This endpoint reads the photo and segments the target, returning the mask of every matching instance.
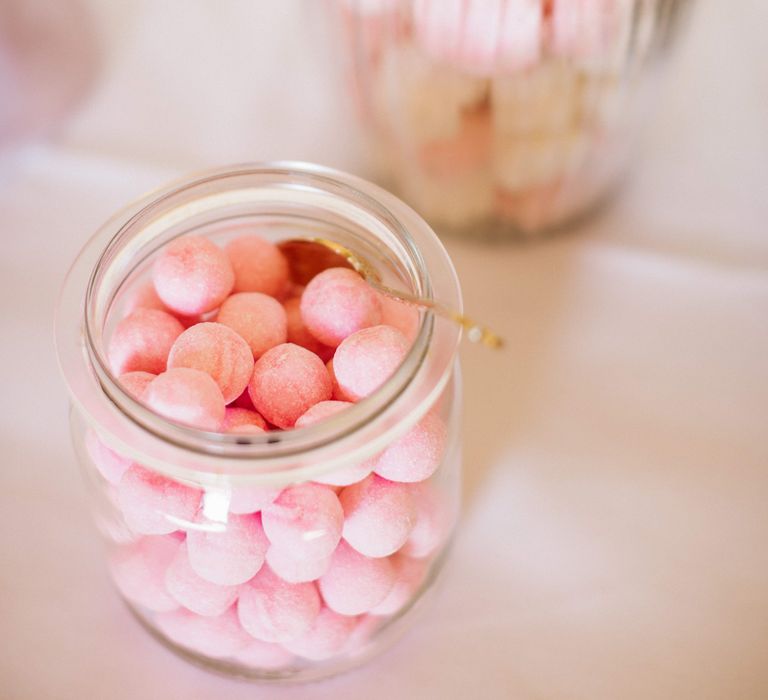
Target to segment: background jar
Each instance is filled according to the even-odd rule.
[[[638,139],[649,114],[660,66],[674,37],[686,0],[332,0],[330,4],[341,33],[342,56],[350,92],[370,140],[374,171],[439,231],[470,235],[532,236],[560,228],[592,210],[613,192],[638,148]]]
[[[132,612],[155,637],[190,660],[227,673],[257,679],[310,679],[338,672],[374,654],[404,629],[440,571],[459,508],[461,395],[456,354],[461,331],[451,322],[421,312],[411,348],[399,369],[375,394],[321,423],[296,430],[258,434],[220,434],[191,429],[159,417],[123,391],[105,360],[105,346],[131,295],[146,277],[157,253],[167,241],[192,232],[222,242],[247,230],[272,240],[323,235],[373,260],[387,284],[461,308],[460,291],[450,259],[432,231],[414,212],[390,194],[360,179],[316,166],[290,163],[240,167],[211,172],[153,193],[117,214],[87,244],[69,272],[60,301],[56,333],[59,361],[70,392],[72,437],[99,527],[107,540],[110,572]],[[285,494],[306,493],[344,503],[344,489],[377,488],[384,482],[407,513],[396,551],[358,552],[329,527],[301,533],[303,538],[327,543],[328,560],[262,562],[274,546],[262,527],[261,510]],[[367,475],[385,453],[407,455],[409,445],[428,436],[437,447],[419,482]],[[268,569],[282,572],[270,582],[276,594],[259,599],[277,623],[265,640],[244,629],[239,608],[244,589]],[[235,541],[246,548],[234,571],[217,565],[217,556]],[[322,580],[339,559],[357,573],[324,586]],[[279,616],[281,595],[298,600],[304,617]],[[201,556],[214,573],[199,576]],[[362,582],[378,589],[376,604]]]

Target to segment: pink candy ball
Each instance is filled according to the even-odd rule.
[[[403,436],[393,442],[381,453],[376,457],[374,471],[379,475],[392,481],[407,482],[416,482],[428,479],[437,469],[443,460],[447,438],[447,429],[442,419],[434,413],[428,413],[425,417]]]
[[[232,329],[220,323],[205,322],[197,324],[186,330],[178,337],[171,348],[168,358],[168,369],[179,368],[189,368],[199,370],[211,376],[219,387],[226,403],[233,401],[241,394],[248,384],[253,369],[254,359],[248,343]]]
[[[186,526],[193,521],[201,498],[201,492],[137,465],[133,465],[123,475],[117,487],[117,501],[129,528],[134,532],[142,534],[168,534]]]
[[[227,254],[205,237],[193,235],[187,235],[172,241],[163,248],[154,263],[152,271],[152,279],[158,295],[164,304],[173,311],[187,316],[204,313],[218,307],[230,293],[234,285],[235,276]]]
[[[266,431],[268,428],[267,424],[263,417],[256,411],[245,408],[231,407],[226,407],[224,420],[220,428],[222,432],[240,432],[244,428],[249,431],[253,428],[257,428],[261,431]]]
[[[104,444],[93,430],[87,429],[85,436],[85,447],[89,456],[100,473],[108,482],[115,485],[119,483],[123,475],[133,462],[128,458],[122,456]]]
[[[285,301],[283,304],[286,314],[287,326],[287,341],[303,347],[319,356],[324,362],[329,360],[333,355],[334,349],[322,343],[313,336],[307,329],[302,319],[300,307],[301,301],[299,297],[294,297]]]
[[[314,561],[326,558],[333,552],[340,540],[343,526],[343,511],[338,499],[333,491],[321,485],[309,483],[304,483],[284,489],[276,500],[262,511],[264,529],[272,545],[284,551],[288,551],[295,557]]]
[[[169,310],[158,296],[153,284],[150,279],[133,287],[126,295],[123,308],[125,317],[137,309],[155,309],[168,312]]]
[[[269,642],[285,642],[298,637],[308,631],[321,608],[320,598],[314,583],[303,583],[297,584],[287,583],[270,570],[268,566],[264,566],[257,575],[241,588],[238,603],[238,613],[241,624],[246,631],[258,640]]]
[[[110,557],[110,572],[121,594],[131,602],[155,612],[165,612],[177,609],[178,603],[167,591],[165,585],[165,575],[179,548],[180,541],[171,536],[144,537],[130,544],[122,546]]]
[[[370,611],[371,614],[379,616],[388,616],[397,613],[411,601],[425,579],[427,568],[425,561],[397,554],[391,558],[396,574],[395,582],[387,597]]]
[[[233,269],[235,277],[234,292],[258,292],[275,297],[280,296],[285,293],[289,285],[289,269],[287,261],[278,248],[270,242],[256,235],[246,235],[237,238],[226,244],[225,251],[228,256]]]
[[[143,398],[146,405],[165,418],[203,430],[218,431],[225,417],[225,402],[220,389],[212,377],[204,372],[194,369],[181,367],[170,369],[157,377],[146,388]]]
[[[178,320],[166,312],[155,309],[137,309],[118,323],[108,345],[108,358],[113,374],[120,375],[130,372],[141,371],[158,374],[165,370],[168,355],[173,344],[184,328]]]
[[[332,400],[337,401],[348,401],[348,397],[344,393],[339,386],[335,374],[333,363],[333,359],[330,359],[326,364],[326,368],[330,377],[332,386]]]
[[[346,338],[355,332],[379,324],[381,317],[381,306],[377,293],[355,272],[346,268],[330,268],[316,275],[307,285],[301,298],[300,310],[305,327],[313,336],[326,345],[336,347]]]
[[[580,58],[595,57],[606,51],[617,38],[622,21],[622,4],[616,0],[552,0],[550,41],[552,50],[556,55]]]
[[[416,521],[407,541],[400,552],[414,558],[426,558],[435,553],[447,540],[451,527],[452,515],[445,496],[441,494],[436,487],[428,483],[412,485],[412,495],[416,505]]]
[[[343,531],[344,540],[359,552],[369,557],[386,557],[400,549],[406,541],[416,521],[416,509],[409,487],[404,484],[392,482],[373,474],[364,480],[343,489],[339,497],[345,516]]]
[[[284,580],[290,583],[303,583],[317,580],[327,571],[330,565],[330,556],[316,559],[308,558],[295,554],[287,547],[271,545],[267,552],[266,561],[272,570]]]
[[[218,658],[231,656],[246,649],[252,644],[253,640],[240,626],[235,606],[233,606],[219,616],[202,616],[185,609],[180,609],[158,615],[155,619],[160,630],[172,641],[181,646],[186,647],[203,655]]]
[[[351,335],[339,345],[333,359],[333,369],[340,389],[350,400],[357,401],[370,395],[390,377],[401,364],[409,349],[408,341],[400,331],[389,326],[380,325],[361,330]]]
[[[245,514],[258,512],[273,502],[281,492],[280,488],[250,485],[238,485],[233,487],[229,505],[229,509],[231,513],[240,514]]]
[[[390,592],[395,582],[395,570],[389,558],[370,558],[360,554],[343,540],[334,552],[329,569],[318,581],[319,588],[327,607],[342,615],[357,615],[367,612],[382,602]]]
[[[283,306],[273,298],[264,294],[254,292],[234,294],[223,303],[217,315],[217,322],[229,327],[244,339],[252,351],[253,357],[257,359],[270,349],[285,342],[287,338],[287,322]]]
[[[295,427],[298,428],[310,426],[322,421],[340,412],[353,406],[352,402],[328,400],[319,402],[310,408],[296,420]]]
[[[213,583],[228,586],[242,584],[256,574],[262,566],[269,544],[263,530],[259,515],[238,515],[230,514],[227,523],[210,523],[200,518],[196,529],[189,530],[187,538],[187,550],[190,564],[195,573],[202,578]]]
[[[252,668],[270,670],[276,670],[290,665],[294,660],[294,654],[286,650],[281,645],[258,641],[254,639],[248,646],[234,654],[234,658],[241,663]]]
[[[412,344],[418,332],[420,320],[418,310],[416,307],[383,294],[379,294],[382,311],[381,324],[393,327],[400,331],[406,338],[409,344]]]
[[[137,400],[141,400],[146,389],[149,384],[157,375],[148,372],[140,371],[135,371],[120,375],[119,382],[124,391]]]
[[[323,660],[331,657],[343,649],[357,623],[357,618],[341,615],[326,607],[322,609],[314,621],[310,629],[302,636],[285,643],[285,648],[301,657],[312,660]]]
[[[297,419],[316,403],[330,399],[332,391],[331,380],[323,363],[318,357],[309,351],[294,344],[287,343],[271,349],[257,360],[249,386],[249,392],[255,408],[272,424],[284,429],[293,427]]]

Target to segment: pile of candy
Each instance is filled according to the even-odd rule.
[[[280,488],[244,485],[223,496],[171,480],[111,450],[90,430],[85,438],[88,454],[114,495],[114,502],[131,537],[116,547],[110,568],[121,592],[171,640],[203,656],[228,659],[259,669],[280,669],[307,660],[322,660],[361,646],[376,627],[413,601],[449,533],[453,514],[435,479],[446,450],[447,429],[437,410],[433,410],[401,437],[363,463]],[[354,270],[332,267],[314,276],[303,289],[292,281],[288,262],[275,244],[251,234],[232,239],[223,248],[207,238],[188,234],[162,248],[154,262],[151,280],[131,290],[108,344],[108,361],[126,392],[166,419],[209,431],[247,433],[302,428],[323,421],[375,392],[402,362],[418,330],[418,311],[374,291]],[[209,499],[219,499],[217,508],[206,507]]]

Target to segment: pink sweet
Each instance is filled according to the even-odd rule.
[[[395,570],[389,558],[370,558],[360,554],[343,540],[334,552],[329,569],[318,581],[319,588],[327,607],[342,615],[357,615],[367,612],[382,602],[390,592],[395,582]]]
[[[451,521],[451,516],[445,496],[441,494],[435,486],[427,482],[412,486],[412,495],[416,504],[417,514],[416,521],[407,541],[403,547],[401,553],[413,558],[425,558],[433,555],[447,539],[450,531]]]
[[[256,360],[268,350],[287,341],[287,325],[285,311],[280,303],[271,297],[264,294],[254,292],[233,294],[222,305],[215,320],[231,328],[247,342]]]
[[[276,670],[290,665],[294,660],[294,655],[279,645],[260,641],[254,639],[248,646],[234,654],[235,659],[245,665],[250,667],[271,670]]]
[[[336,379],[342,392],[352,400],[356,401],[368,396],[381,386],[395,371],[401,364],[409,349],[408,341],[400,331],[389,326],[380,325],[361,330],[348,337],[339,345],[333,359],[333,367]]]
[[[191,567],[200,577],[215,584],[231,586],[243,583],[255,575],[262,566],[269,544],[263,530],[259,514],[241,515],[230,514],[226,523],[211,523],[200,517],[197,521],[197,527],[188,532],[187,541],[187,551]]]
[[[418,309],[414,306],[407,304],[387,295],[381,294],[379,295],[382,311],[381,325],[387,325],[395,328],[402,332],[409,344],[413,342],[418,332],[420,319]]]
[[[131,288],[125,297],[124,306],[124,315],[128,315],[134,311],[141,308],[146,309],[155,309],[168,312],[168,309],[158,295],[151,280],[146,281]]]
[[[314,660],[323,660],[331,657],[343,649],[357,623],[357,618],[338,614],[325,606],[320,612],[307,632],[300,637],[285,643],[285,648],[294,653],[304,658]]]
[[[334,349],[318,341],[307,329],[302,319],[300,306],[301,302],[300,297],[291,297],[283,303],[286,314],[287,324],[287,341],[296,344],[307,349],[316,354],[324,361],[329,361],[333,354]]]
[[[285,488],[276,500],[262,511],[264,529],[272,545],[284,551],[288,551],[295,558],[301,558],[315,561],[326,558],[333,552],[340,540],[343,526],[343,511],[338,499],[333,491],[319,484],[306,483]]]
[[[155,619],[160,630],[172,641],[180,646],[187,647],[203,655],[218,658],[231,656],[246,649],[252,644],[253,640],[240,626],[235,607],[232,606],[219,616],[202,616],[185,609],[180,609],[158,615]]]
[[[258,292],[275,297],[280,296],[287,290],[289,283],[289,268],[286,259],[275,245],[257,235],[245,235],[232,240],[224,247],[233,268],[235,277],[234,292]]]
[[[217,308],[231,292],[235,281],[235,276],[229,259],[225,252],[205,237],[193,235],[187,235],[172,241],[163,248],[155,261],[152,271],[152,277],[155,288],[159,297],[166,306],[174,312],[189,316],[207,312]]]
[[[186,330],[178,337],[171,348],[168,358],[168,369],[183,367],[200,370],[212,377],[219,387],[226,403],[235,400],[245,389],[252,373],[254,361],[250,346],[241,336],[229,327],[220,323],[205,322],[197,324]]]
[[[434,413],[428,413],[425,417],[403,436],[390,444],[375,460],[374,471],[379,475],[392,481],[407,482],[418,482],[427,479],[437,470],[444,456],[447,437],[447,429],[442,419]]]
[[[112,372],[117,375],[135,371],[142,371],[157,374],[165,370],[169,352],[176,339],[184,330],[182,324],[175,318],[166,312],[155,309],[137,309],[118,323],[110,339],[107,353]]]
[[[616,0],[553,0],[551,14],[551,47],[554,53],[558,55],[581,58],[598,56],[610,46],[617,36],[621,21],[621,3]]]
[[[196,369],[180,367],[170,369],[157,377],[146,388],[143,399],[147,406],[168,419],[203,430],[218,431],[225,417],[225,401],[220,389],[212,377],[206,373]]]
[[[239,432],[244,428],[250,429],[255,427],[262,431],[266,431],[268,427],[266,422],[262,416],[254,410],[249,410],[248,408],[226,407],[224,420],[220,428],[222,432]]]
[[[229,509],[231,513],[240,514],[245,514],[258,512],[273,502],[281,492],[280,488],[252,485],[248,484],[234,487],[230,498]]]
[[[331,380],[323,363],[315,354],[295,344],[285,343],[269,350],[257,360],[248,388],[255,408],[272,424],[284,429],[293,427],[297,419],[316,403],[330,399],[332,392]]]
[[[330,555],[323,558],[313,559],[294,554],[290,548],[271,545],[267,552],[266,561],[270,568],[284,580],[290,583],[303,583],[317,580],[327,571],[330,565]]]
[[[123,475],[117,487],[117,501],[129,528],[134,532],[144,534],[167,534],[184,527],[193,521],[201,498],[201,492],[137,465],[133,465]]]
[[[110,570],[113,578],[122,595],[131,602],[155,612],[165,612],[177,609],[178,603],[165,589],[165,574],[180,547],[180,541],[171,536],[145,537],[119,548],[110,558]]]
[[[355,332],[379,324],[381,317],[381,308],[378,295],[356,272],[347,268],[330,268],[320,273],[310,280],[301,298],[300,310],[305,327],[313,336],[326,345],[336,347],[346,338]]]
[[[319,402],[310,408],[296,420],[295,427],[298,428],[310,426],[322,421],[340,412],[353,406],[353,402],[328,400]]]
[[[112,484],[118,484],[124,473],[132,465],[132,460],[122,456],[104,444],[92,429],[87,429],[85,436],[85,446],[89,456],[100,473],[106,480]]]
[[[294,584],[285,582],[270,570],[268,566],[264,566],[257,575],[241,588],[238,601],[238,611],[240,622],[244,629],[256,639],[267,642],[285,642],[300,636],[308,631],[321,609],[321,601],[315,585],[311,583]]]
[[[406,541],[416,521],[416,509],[408,485],[392,482],[373,474],[362,481],[343,489],[338,498],[344,511],[345,520],[343,530],[343,538],[357,551],[369,557],[386,557],[400,549]]]
[[[348,399],[339,386],[335,374],[333,363],[333,357],[325,364],[332,384],[332,400],[337,401],[348,401]]]
[[[379,616],[387,616],[395,614],[409,603],[422,584],[426,575],[427,567],[425,561],[397,554],[391,558],[396,574],[395,583],[386,598],[371,610],[371,614]]]
[[[141,400],[146,389],[149,384],[157,375],[148,372],[140,371],[133,371],[120,375],[119,380],[120,384],[124,391],[137,400]]]
[[[165,573],[165,581],[166,589],[177,602],[192,612],[205,616],[216,616],[222,614],[234,603],[238,596],[238,586],[225,586],[212,583],[198,576],[189,563],[186,544],[182,543]]]
[[[381,626],[383,622],[382,617],[371,614],[365,614],[356,619],[358,620],[345,645],[345,650],[356,652],[362,649]]]

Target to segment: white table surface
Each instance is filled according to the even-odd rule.
[[[0,692],[2,700],[292,698],[588,700],[749,700],[768,697],[768,63],[765,39],[768,6],[760,0],[701,0],[660,101],[645,160],[615,206],[572,235],[527,248],[447,243],[463,282],[466,304],[510,340],[503,354],[464,347],[466,488],[465,515],[443,586],[423,620],[397,646],[360,670],[312,686],[262,687],[219,678],[183,663],[147,637],[129,616],[110,587],[67,436],[67,399],[51,347],[53,307],[66,267],[91,232],[124,202],[186,170],[254,159],[297,158],[360,170],[360,148],[333,81],[324,76],[326,47],[314,3],[185,0],[92,2],[102,46],[99,73],[90,95],[54,140],[5,155],[0,164],[0,272],[2,400],[0,490]]]

